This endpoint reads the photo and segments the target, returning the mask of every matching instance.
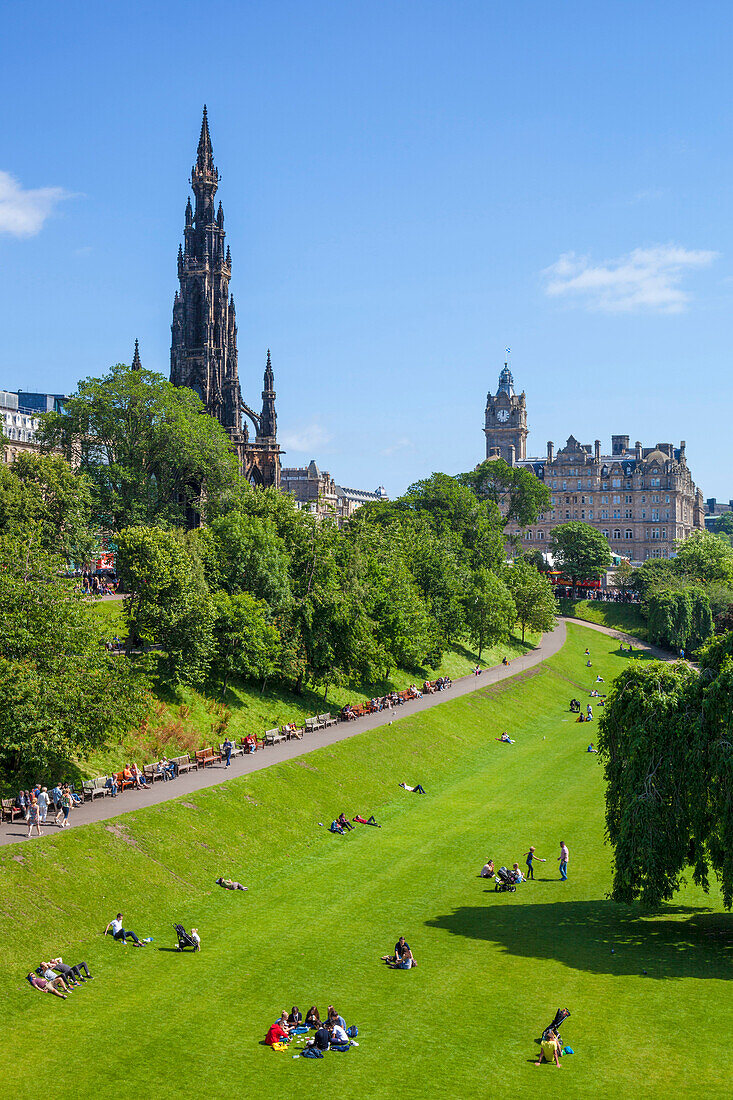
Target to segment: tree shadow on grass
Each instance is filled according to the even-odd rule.
[[[508,901],[506,894],[491,893],[492,902],[482,906],[465,906],[425,922],[427,926],[446,930],[455,935],[499,944],[506,954],[525,958],[554,960],[574,969],[597,973],[621,975],[643,975],[645,970],[650,978],[728,978],[733,957],[733,914],[725,914],[704,908],[669,906],[652,915],[605,900],[518,904]]]

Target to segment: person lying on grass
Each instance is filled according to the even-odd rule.
[[[39,968],[42,972],[40,976],[51,982],[55,981],[58,978],[62,978],[65,987],[69,989],[79,986],[80,982],[76,977],[68,966],[63,969],[67,972],[62,971],[60,966],[52,967],[51,963],[47,961],[42,961]]]
[[[494,738],[498,742],[513,744],[516,742],[510,738],[506,730],[499,738]]]
[[[240,883],[232,879],[219,877],[215,880],[218,885],[228,890],[237,890],[246,891],[248,888]]]
[[[50,959],[50,965],[68,980],[68,976],[73,976],[75,980],[82,981],[89,980],[93,980],[93,976],[90,973],[87,964],[83,961],[71,967],[63,963],[62,957]],[[85,977],[80,974],[83,969]]]
[[[556,1032],[551,1029],[546,1032],[546,1037],[541,1044],[541,1052],[539,1060],[534,1065],[539,1066],[544,1062],[550,1063],[554,1060],[556,1067],[561,1069],[560,1056],[560,1044]]]
[[[353,830],[353,825],[349,821],[344,812],[342,812],[337,819],[337,823],[343,828],[341,829]]]
[[[61,988],[66,988],[62,978],[57,978],[52,981],[40,977],[36,974],[32,972],[27,975],[27,979],[32,987],[40,991],[49,992],[66,1000],[66,994],[61,992]]]
[[[353,819],[355,822],[359,823],[373,826],[378,827],[382,827],[376,821],[372,814],[367,820],[362,816],[357,814]]]
[[[421,784],[417,784],[416,786],[410,786],[403,782],[399,784],[400,787],[409,792],[425,794],[425,791]]]

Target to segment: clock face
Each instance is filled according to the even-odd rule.
[[[504,409],[500,409],[497,413],[497,419],[502,423],[506,423],[509,419],[510,414],[508,410]]]

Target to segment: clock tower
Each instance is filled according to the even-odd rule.
[[[488,393],[485,414],[486,458],[501,457],[511,465],[526,459],[526,438],[528,434],[525,394],[515,395],[513,377],[506,362],[499,376],[499,385],[496,395]]]

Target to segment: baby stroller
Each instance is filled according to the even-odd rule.
[[[183,951],[184,948],[189,947],[195,951],[198,950],[198,945],[194,939],[188,934],[183,926],[179,924],[175,924],[174,926],[178,939],[177,951]]]
[[[559,1031],[559,1027],[566,1019],[570,1017],[570,1011],[566,1008],[558,1008],[555,1016],[552,1022],[545,1029],[542,1034],[542,1041],[546,1040],[547,1034],[550,1030],[555,1032],[562,1048],[562,1042]]]
[[[514,872],[508,870],[505,866],[498,869],[495,879],[495,892],[516,892],[516,880]]]

